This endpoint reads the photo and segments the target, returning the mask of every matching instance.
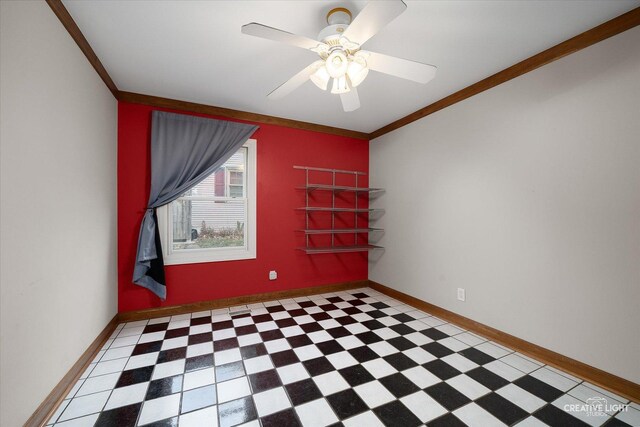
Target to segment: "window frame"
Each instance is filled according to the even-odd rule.
[[[172,241],[172,213],[169,208],[170,203],[157,208],[158,224],[164,261],[164,265],[174,265],[256,259],[257,241],[256,222],[257,171],[256,139],[250,139],[241,147],[246,148],[246,169],[243,174],[245,186],[247,220],[245,224],[245,237],[246,245],[241,247],[204,248],[200,249],[190,249],[174,251]],[[238,200],[242,198],[217,197],[221,199]],[[225,186],[226,188],[228,180],[226,179]]]

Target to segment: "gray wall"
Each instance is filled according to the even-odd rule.
[[[387,230],[381,242],[386,252],[370,265],[370,279],[640,384],[640,374],[640,156],[640,28],[635,28],[434,114],[370,142],[370,186],[387,188],[386,194],[373,204],[387,209],[378,224]],[[466,288],[467,302],[456,301],[457,287]]]
[[[0,5],[1,25],[0,91],[1,223],[1,286],[0,373],[1,379],[0,426],[21,426],[116,313],[116,101],[45,2],[1,1]]]

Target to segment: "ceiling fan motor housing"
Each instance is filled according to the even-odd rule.
[[[351,12],[345,8],[334,8],[327,13],[327,23],[330,24],[320,32],[317,39],[330,45],[334,45],[338,43],[340,37],[351,23],[352,17]]]

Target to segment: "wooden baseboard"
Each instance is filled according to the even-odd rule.
[[[117,314],[107,325],[98,336],[85,351],[58,384],[54,388],[26,422],[24,427],[39,427],[44,426],[67,395],[91,362],[101,349],[114,331],[119,322]]]
[[[473,320],[373,281],[369,281],[369,287],[423,311],[427,312],[435,316],[517,351],[541,362],[567,372],[577,377],[594,384],[640,404],[640,385],[628,380],[547,349]]]
[[[186,304],[180,305],[133,311],[123,312],[119,313],[118,318],[119,322],[133,321],[161,317],[169,316],[233,306],[244,305],[273,300],[292,298],[316,294],[335,292],[369,286],[369,280],[361,280],[335,284],[271,292],[251,295],[228,298]]]

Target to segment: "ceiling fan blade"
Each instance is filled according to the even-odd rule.
[[[249,23],[241,27],[241,32],[246,34],[271,40],[307,49],[312,49],[323,43],[306,37],[294,34],[258,23]]]
[[[388,1],[376,0],[371,0],[365,7],[356,17],[342,35],[350,41],[362,45],[379,31],[403,12],[407,7],[405,3],[401,0]]]
[[[366,60],[368,67],[372,70],[410,80],[420,83],[425,84],[435,77],[437,67],[430,65],[372,52],[365,52],[368,56]]]
[[[356,110],[360,107],[360,102],[357,90],[355,87],[351,87],[350,91],[345,93],[340,94],[340,97],[344,111],[349,112]]]
[[[310,75],[316,70],[314,63],[306,67],[298,73],[267,95],[268,98],[273,100],[280,99],[287,95],[299,87],[303,84],[308,80]]]

